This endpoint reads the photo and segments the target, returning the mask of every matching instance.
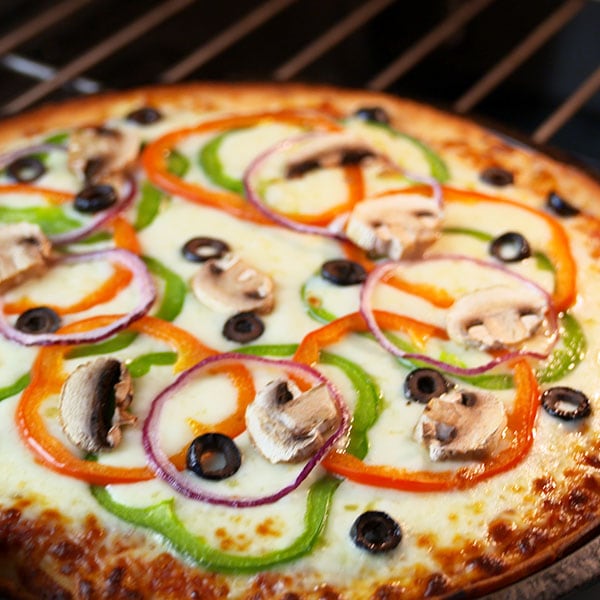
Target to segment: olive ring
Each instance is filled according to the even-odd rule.
[[[221,480],[231,476],[237,472],[241,465],[241,454],[234,441],[228,436],[218,433],[207,433],[195,438],[189,446],[186,457],[186,464],[187,468],[202,478],[212,480]]]
[[[586,395],[580,391],[567,387],[559,386],[550,388],[543,392],[541,399],[542,406],[551,415],[566,421],[569,421],[589,416],[591,412],[590,402]]]

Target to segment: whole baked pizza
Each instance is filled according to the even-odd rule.
[[[378,94],[321,87],[199,84],[124,92],[47,107],[0,123],[0,590],[8,598],[151,599],[385,599],[480,595],[503,587],[552,562],[596,530],[600,515],[600,266],[600,185],[578,170],[506,140],[464,120],[412,102]]]

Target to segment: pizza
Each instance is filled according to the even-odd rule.
[[[600,184],[582,171],[507,140],[473,123],[414,102],[380,94],[310,86],[191,84],[135,90],[76,100],[5,120],[0,126],[0,589],[7,598],[395,599],[482,594],[502,588],[550,564],[596,532],[600,514],[600,372],[600,270]]]

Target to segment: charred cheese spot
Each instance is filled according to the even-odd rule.
[[[221,527],[214,531],[217,538],[220,549],[224,551],[233,551],[242,552],[248,550],[251,544],[251,541],[247,535],[238,533],[230,533],[225,527]]]
[[[255,532],[259,535],[265,537],[280,537],[283,529],[285,525],[281,520],[268,517],[255,528]]]

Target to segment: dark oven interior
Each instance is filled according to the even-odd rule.
[[[0,112],[6,116],[46,102],[112,89],[196,79],[230,81],[304,81],[378,90],[422,100],[484,121],[507,132],[563,151],[600,173],[600,2],[593,0],[426,0],[417,3],[403,0],[224,0],[217,3],[189,0],[1,0],[0,5]],[[598,579],[600,544],[594,541],[556,568],[500,594],[504,597],[555,598]],[[598,597],[600,588],[572,592],[569,598]]]

